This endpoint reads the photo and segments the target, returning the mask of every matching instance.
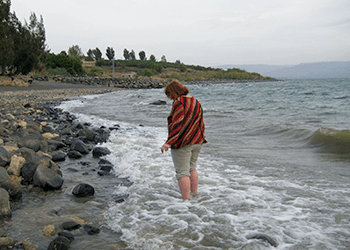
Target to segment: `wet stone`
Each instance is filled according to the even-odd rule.
[[[62,224],[62,228],[65,230],[72,231],[80,228],[81,226],[82,225],[74,221],[67,221],[63,223]]]

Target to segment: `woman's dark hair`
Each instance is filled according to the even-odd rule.
[[[176,80],[172,80],[165,88],[165,93],[168,97],[172,99],[173,98],[179,97],[183,95],[187,95],[189,93],[189,89],[182,84],[178,81]]]

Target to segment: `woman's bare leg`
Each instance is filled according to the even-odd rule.
[[[197,194],[198,184],[198,174],[196,170],[197,169],[195,169],[191,171],[190,174],[191,175],[190,178],[191,191],[193,194]]]
[[[190,192],[191,184],[190,177],[186,176],[182,177],[178,180],[178,181],[180,189],[182,196],[182,198],[186,200],[190,200]]]

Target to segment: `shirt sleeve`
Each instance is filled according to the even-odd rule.
[[[169,116],[168,117],[168,139],[166,143],[170,145],[174,145],[178,141],[180,132],[182,127],[185,114],[185,111],[184,106],[182,102],[178,100],[175,100],[173,104],[172,110]]]

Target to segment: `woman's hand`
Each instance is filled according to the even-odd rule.
[[[164,150],[167,151],[168,151],[168,149],[172,146],[166,143],[161,147],[161,151],[163,154]]]

